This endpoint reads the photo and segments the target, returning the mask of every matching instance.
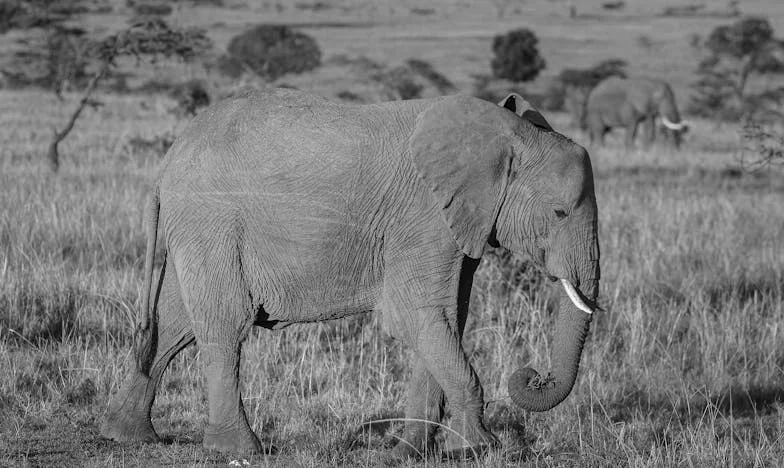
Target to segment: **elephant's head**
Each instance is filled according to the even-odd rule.
[[[670,86],[665,83],[661,83],[661,87],[654,93],[653,98],[657,103],[659,117],[665,134],[671,143],[676,149],[679,148],[682,141],[682,135],[688,131],[689,127],[689,122],[685,120],[681,119],[677,106],[674,94]]]
[[[566,398],[575,382],[579,362],[598,292],[599,270],[599,251],[597,231],[597,211],[591,164],[586,150],[553,130],[547,121],[520,96],[512,93],[498,105],[467,96],[444,99],[421,115],[411,141],[412,158],[420,176],[429,186],[455,241],[466,255],[479,259],[487,245],[499,245],[517,253],[528,255],[554,278],[560,279],[563,286],[552,357],[553,371],[544,378],[529,368],[516,371],[510,379],[510,395],[515,403],[529,410],[542,411],[550,409]]]

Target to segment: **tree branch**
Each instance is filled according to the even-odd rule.
[[[72,130],[76,121],[85,107],[90,103],[90,97],[96,88],[98,83],[106,74],[110,67],[112,62],[107,60],[103,62],[100,69],[98,70],[89,83],[76,109],[75,109],[66,125],[61,131],[54,130],[54,134],[48,150],[47,157],[50,167],[53,172],[57,172],[59,168],[59,156],[58,145]]]

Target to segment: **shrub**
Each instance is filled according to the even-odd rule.
[[[496,103],[506,96],[510,93],[515,92],[525,96],[528,96],[517,83],[504,79],[494,79],[491,75],[480,74],[473,76],[474,80],[472,93],[475,97]]]
[[[22,20],[26,13],[19,3],[8,1],[2,1],[0,4],[0,34],[7,32],[9,30],[21,27]]]
[[[420,98],[424,86],[417,82],[413,72],[408,68],[404,66],[399,66],[391,69],[378,72],[372,78],[376,81],[382,84],[392,92],[393,99],[400,100],[406,100]]]
[[[167,132],[161,135],[157,135],[151,139],[149,139],[139,136],[132,137],[128,142],[128,147],[133,154],[152,154],[162,156],[166,153],[173,143],[176,137],[170,132]]]
[[[781,127],[766,124],[758,120],[751,118],[747,118],[743,124],[741,134],[745,144],[745,148],[751,152],[752,156],[743,162],[752,168],[765,165],[773,164],[784,165],[784,132],[781,131]],[[779,119],[784,116],[778,114]]]
[[[355,103],[363,103],[364,99],[359,95],[351,91],[347,90],[340,90],[335,96],[342,101],[346,102]]]
[[[219,56],[211,66],[218,70],[222,74],[231,78],[236,79],[240,77],[245,71],[249,69],[242,61],[227,54]]]
[[[30,36],[24,42],[24,47],[15,51],[6,62],[4,71],[15,87],[35,86],[50,89],[59,95],[64,91],[84,88],[89,80],[87,68],[91,61],[90,53],[91,43],[81,28],[67,28],[57,25]]]
[[[170,97],[176,101],[177,105],[173,112],[177,115],[188,116],[195,116],[199,109],[206,107],[210,104],[210,97],[204,83],[199,80],[192,80],[173,86],[170,92]]]
[[[444,75],[439,72],[429,63],[425,61],[417,59],[410,59],[406,61],[406,66],[414,72],[427,80],[437,88],[439,92],[446,94],[447,93],[454,92],[456,89],[453,83]]]
[[[161,3],[142,3],[134,5],[134,12],[138,15],[142,15],[165,16],[171,14],[173,10],[171,6],[167,4]]]
[[[545,60],[540,56],[537,46],[538,40],[532,31],[524,28],[511,31],[494,37],[492,48],[495,55],[491,62],[492,73],[497,78],[502,78],[520,82],[533,80],[546,66]]]
[[[321,52],[315,40],[311,37],[303,33],[295,31],[284,25],[261,24],[234,37],[230,42],[228,48],[228,57],[220,61],[219,70],[226,72],[231,76],[237,76],[246,68],[269,81],[274,80],[287,73],[300,73],[311,70],[319,66],[321,62]]]
[[[354,65],[369,75],[369,79],[383,86],[385,100],[405,100],[438,95],[454,92],[455,88],[451,81],[433,67],[430,63],[416,59],[409,59],[404,64],[390,68],[383,67],[373,62],[354,61]]]
[[[13,29],[47,28],[62,24],[73,16],[88,11],[87,7],[77,2],[62,0],[0,0],[0,35]]]

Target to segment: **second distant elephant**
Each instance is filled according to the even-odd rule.
[[[657,120],[661,122],[665,136],[676,149],[680,147],[683,133],[688,130],[688,121],[682,120],[678,110],[674,94],[669,84],[661,80],[642,78],[630,78],[610,77],[597,85],[588,96],[585,109],[585,122],[590,135],[591,146],[597,143],[603,144],[604,136],[610,129],[617,127],[625,128],[625,145],[627,149],[633,147],[636,134],[640,124],[644,125],[646,136],[646,146],[652,143],[655,139]]]

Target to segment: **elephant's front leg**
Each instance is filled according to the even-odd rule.
[[[651,147],[655,141],[656,133],[656,115],[649,115],[645,121],[646,149]]]
[[[626,127],[624,143],[626,151],[630,151],[634,148],[634,144],[639,124],[638,120],[632,120],[627,123]]]
[[[415,343],[416,351],[427,369],[444,391],[451,413],[450,429],[444,451],[447,455],[461,457],[470,456],[474,453],[481,453],[498,444],[497,438],[485,428],[483,421],[483,411],[484,407],[483,390],[476,373],[468,361],[456,332],[449,324],[444,311],[430,308],[419,312],[416,321],[419,330]]]
[[[444,393],[441,387],[428,370],[423,359],[415,351],[413,358],[413,369],[407,392],[407,405],[405,411],[405,424],[403,436],[394,449],[394,453],[398,458],[417,457],[426,457],[434,452],[435,433],[443,416],[444,404]]]
[[[433,436],[443,415],[444,395],[452,413],[451,425],[444,450],[447,454],[459,456],[481,452],[497,444],[497,440],[485,427],[482,420],[484,405],[482,387],[462,348],[461,338],[467,316],[473,275],[479,262],[464,256],[459,252],[444,252],[437,256],[430,246],[439,244],[451,249],[451,238],[426,244],[430,251],[410,253],[400,263],[390,260],[384,290],[384,319],[387,330],[412,347],[414,352],[413,376],[408,389],[404,437],[394,450],[397,455],[414,456],[430,452],[434,441]],[[450,259],[437,265],[422,265],[409,262],[410,258]]]

